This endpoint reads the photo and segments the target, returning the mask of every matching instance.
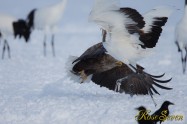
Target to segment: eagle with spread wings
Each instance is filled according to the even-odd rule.
[[[91,77],[92,82],[101,86],[117,92],[124,93],[132,95],[148,95],[148,94],[152,96],[154,93],[159,94],[159,92],[154,88],[156,87],[167,90],[171,90],[172,89],[162,85],[163,84],[171,81],[171,79],[167,80],[160,80],[159,78],[163,77],[164,75],[155,76],[147,73],[145,72],[143,67],[139,66],[137,68],[133,67],[136,71],[135,71],[129,67],[125,64],[122,64],[120,67],[117,63],[118,61],[106,53],[106,51],[102,44],[103,43],[99,43],[95,45],[94,45],[86,50],[83,54],[72,62],[73,66],[71,72],[75,75],[79,76],[82,80],[81,83],[82,83],[86,80],[88,76],[92,76]]]

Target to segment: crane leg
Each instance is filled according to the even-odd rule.
[[[44,56],[46,56],[46,35],[44,35],[43,47],[44,51]]]
[[[10,47],[8,43],[9,42],[5,40],[7,47],[8,53],[8,57],[11,58],[11,54]]]
[[[51,43],[53,55],[54,58],[55,56],[55,48],[54,44],[55,46],[54,41],[55,35],[53,34],[52,36]]]
[[[6,42],[5,41],[7,40],[4,40],[4,44],[2,54],[2,59],[4,59],[4,55],[6,50]]]

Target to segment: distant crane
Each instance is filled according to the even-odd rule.
[[[181,54],[181,58],[183,71],[184,74],[186,71],[187,55],[187,26],[186,28],[187,24],[187,0],[185,0],[185,5],[184,14],[182,18],[176,27],[176,35],[175,42],[178,48],[178,52],[182,53]]]
[[[30,31],[28,26],[25,20],[19,19],[17,19],[9,15],[5,14],[0,14],[0,37],[3,41],[4,39],[4,43],[2,55],[2,59],[4,59],[4,55],[7,48],[8,52],[8,57],[11,58],[10,47],[8,43],[7,38],[9,36],[14,36],[16,38],[18,36],[20,37],[18,38],[24,37],[25,41],[27,42],[29,39],[30,35]]]
[[[52,33],[51,45],[52,47],[53,56],[55,56],[55,52],[54,41],[55,36],[53,30],[54,32],[54,29],[61,19],[64,12],[65,7],[67,2],[67,0],[63,0],[58,3],[54,5],[42,8],[36,9],[34,9],[28,14],[27,19],[28,24],[31,30],[34,29],[43,30],[44,32],[44,39],[43,43],[44,51],[44,56],[46,56],[46,36],[48,31],[50,31],[50,33]]]

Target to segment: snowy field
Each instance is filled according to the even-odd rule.
[[[43,57],[43,33],[39,31],[35,31],[32,35],[30,42],[26,44],[21,38],[21,40],[9,38],[9,42],[12,53],[12,58],[8,60],[7,56],[4,60],[0,60],[0,124],[115,124],[136,124],[135,116],[138,112],[134,109],[142,104],[149,109],[154,111],[159,108],[163,101],[168,100],[176,104],[174,106],[170,106],[171,115],[181,114],[187,117],[187,74],[183,75],[180,56],[174,43],[174,30],[175,26],[181,17],[183,10],[183,0],[120,0],[123,6],[136,8],[140,13],[144,13],[156,6],[161,5],[167,5],[174,6],[180,10],[174,12],[164,29],[161,37],[153,55],[139,62],[143,66],[145,67],[147,72],[156,75],[166,73],[164,79],[173,78],[171,82],[165,85],[174,89],[170,91],[162,90],[158,89],[161,95],[160,96],[156,95],[154,97],[158,105],[156,108],[149,96],[134,96],[132,99],[129,95],[116,93],[105,88],[101,88],[93,83],[92,82],[82,84],[72,81],[66,74],[65,66],[68,56],[72,55],[77,56],[81,55],[86,49],[92,45],[101,41],[101,31],[97,25],[88,22],[88,16],[92,6],[93,0],[69,0],[67,6],[63,19],[59,25],[59,30],[56,35],[56,58],[52,57],[50,42],[47,45],[47,57]],[[0,0],[0,12],[10,14],[18,17],[25,18],[27,14],[31,9],[48,5],[58,2],[59,0]],[[187,124],[187,119],[181,122],[171,121],[164,122],[164,124]],[[2,53],[2,41],[0,47],[0,56]],[[51,40],[49,36],[47,40]]]

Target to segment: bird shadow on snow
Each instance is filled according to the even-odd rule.
[[[72,61],[75,60],[76,57],[74,56],[70,56],[65,64],[66,65],[65,67],[66,75],[61,79],[56,82],[52,83],[49,84],[44,87],[41,93],[41,97],[51,96],[58,97],[71,97],[86,98],[84,99],[103,97],[101,98],[106,98],[110,97],[114,95],[116,95],[119,93],[116,93],[107,89],[108,88],[101,87],[98,85],[97,85],[90,81],[90,79],[88,78],[85,83],[81,84],[79,83],[81,82],[80,77],[77,76],[71,73],[72,65],[73,67]]]
[[[101,87],[91,82],[87,83],[81,84],[77,82],[75,82],[68,78],[63,78],[58,81],[47,85],[46,85],[41,92],[39,96],[42,97],[61,97],[74,98],[78,98],[76,99],[82,98],[87,100],[92,99],[106,99],[111,100],[109,99],[115,96],[117,97],[120,94],[109,90],[107,88]]]
[[[97,85],[90,81],[89,83],[79,84],[81,83],[73,81],[69,78],[65,78],[65,77],[58,81],[47,85],[44,87],[38,96],[41,99],[48,99],[48,98],[65,100],[69,101],[73,100],[77,100],[81,102],[85,102],[85,101],[89,103],[94,101],[95,102],[104,103],[115,104],[119,104],[124,105],[125,102],[126,107],[131,105],[131,109],[134,111],[133,107],[134,108],[140,105],[147,103],[152,104],[149,106],[155,107],[150,97],[151,96],[134,96],[132,97],[128,94],[122,93],[124,94],[118,93],[117,93],[104,87],[99,87],[101,86]],[[135,102],[136,104],[131,104]]]

